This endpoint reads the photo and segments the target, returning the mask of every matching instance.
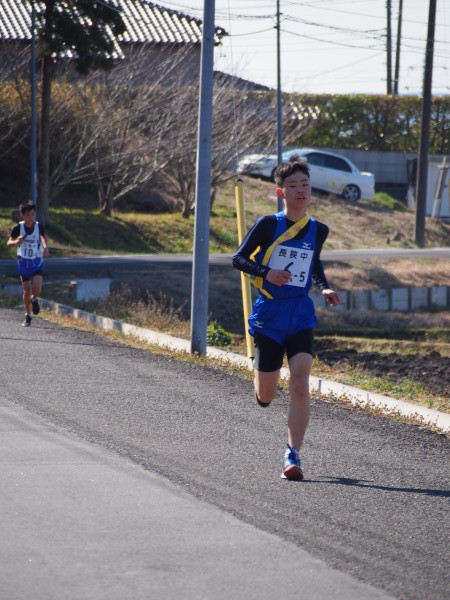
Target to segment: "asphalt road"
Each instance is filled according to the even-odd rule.
[[[192,261],[192,254],[140,254],[136,255],[100,256],[76,257],[51,257],[45,261],[45,274],[53,276],[87,276],[95,274],[101,274],[105,276],[112,276],[118,272],[144,272],[158,266],[164,265],[168,266],[191,265]],[[421,258],[440,259],[450,259],[450,247],[447,248],[415,249],[377,249],[343,250],[323,251],[320,256],[324,262],[346,262],[356,260],[367,260],[377,258],[385,260],[406,258],[413,259]],[[17,276],[14,259],[0,259],[0,276]],[[231,254],[210,254],[209,261],[211,265],[219,265],[231,267]]]
[[[20,328],[21,312],[0,308],[1,400],[24,407],[53,426],[65,429],[80,439],[101,446],[127,462],[130,468],[162,477],[194,497],[263,532],[268,533],[360,582],[372,585],[399,600],[443,600],[449,597],[448,563],[449,555],[448,489],[449,441],[446,437],[413,426],[374,417],[320,401],[313,401],[311,426],[308,431],[303,452],[306,479],[301,484],[280,480],[280,461],[285,441],[287,397],[281,392],[271,409],[261,410],[255,405],[250,382],[215,368],[200,366],[111,342],[94,333],[77,331],[35,318],[31,329]],[[92,506],[79,506],[92,518]],[[100,552],[107,537],[95,541]],[[71,514],[70,519],[83,521],[83,514]],[[32,504],[35,500],[31,489],[26,501]],[[291,596],[291,592],[274,595],[277,599]],[[301,592],[301,571],[297,585]]]
[[[82,440],[14,405],[0,401],[0,431],[5,444],[0,460],[0,476],[2,480],[2,515],[0,555],[0,589],[2,599],[13,600],[147,600],[151,599],[174,600],[227,600],[238,598],[249,600],[269,600],[299,596],[311,600],[393,600],[391,596],[332,568],[294,545],[243,522],[208,503],[200,501],[167,480],[150,472],[106,449]]]

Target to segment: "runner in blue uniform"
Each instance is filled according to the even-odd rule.
[[[48,256],[48,245],[44,227],[35,220],[35,205],[30,202],[24,202],[19,207],[20,214],[23,220],[18,223],[11,231],[7,246],[17,246],[17,268],[21,279],[23,291],[23,299],[26,311],[25,318],[21,326],[27,327],[31,326],[32,314],[37,315],[40,311],[38,297],[41,293],[43,278],[43,258]]]
[[[255,348],[254,381],[256,400],[260,406],[267,407],[275,397],[281,366],[286,352],[290,371],[289,391],[291,399],[288,416],[288,443],[282,463],[282,477],[291,480],[302,480],[303,476],[299,452],[309,420],[310,405],[309,378],[313,357],[313,329],[316,324],[314,305],[308,294],[313,282],[317,285],[327,302],[333,306],[340,304],[340,296],[328,286],[320,258],[320,253],[329,231],[328,227],[308,215],[307,208],[311,198],[309,168],[306,162],[294,154],[287,163],[283,163],[276,169],[276,194],[284,199],[285,211],[258,219],[248,233],[233,258],[233,266],[255,278],[254,283],[260,292],[254,304],[252,314],[249,319],[249,331],[254,336]]]

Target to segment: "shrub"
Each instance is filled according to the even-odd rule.
[[[207,330],[207,344],[209,345],[221,347],[226,346],[231,344],[232,340],[231,335],[219,324],[215,321],[214,321],[208,325]]]

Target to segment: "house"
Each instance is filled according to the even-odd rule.
[[[170,63],[174,68],[168,70],[176,73],[177,82],[187,84],[197,80],[199,75],[202,32],[202,21],[178,10],[173,10],[146,0],[109,0],[110,5],[120,11],[127,31],[115,40],[117,62],[123,65],[124,61],[134,67],[139,63],[139,75],[135,75],[139,82],[151,80],[159,69]],[[31,36],[31,0],[0,0],[0,58],[1,70],[0,77],[5,78],[20,65],[27,66]],[[215,42],[218,46],[223,36],[227,35],[223,28],[215,27]],[[37,1],[36,4],[41,10],[45,3]],[[69,49],[65,56],[70,59],[71,54]]]

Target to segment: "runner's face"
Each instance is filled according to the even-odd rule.
[[[287,212],[293,212],[301,216],[305,214],[311,198],[311,189],[309,177],[301,171],[298,171],[285,179],[281,188],[277,188],[277,194],[285,199]]]
[[[33,209],[34,210],[29,210],[21,214],[24,222],[27,227],[31,226],[34,223],[35,219],[35,210]]]

